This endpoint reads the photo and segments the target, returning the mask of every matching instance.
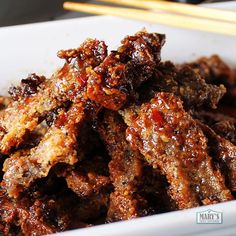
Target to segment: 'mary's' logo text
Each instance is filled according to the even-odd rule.
[[[222,224],[223,222],[223,213],[221,212],[214,211],[210,209],[208,209],[208,210],[200,212],[197,212],[196,215],[196,223],[199,224]]]

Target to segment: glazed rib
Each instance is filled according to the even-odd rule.
[[[123,106],[127,101],[127,97],[135,97],[135,90],[137,87],[153,75],[154,69],[160,60],[160,51],[164,43],[165,39],[164,35],[153,33],[148,33],[144,31],[141,31],[133,36],[126,37],[122,42],[122,46],[117,49],[117,51],[112,51],[99,66],[90,72],[90,76],[88,82],[87,92],[90,99],[97,102],[108,109],[117,110]]]
[[[124,119],[129,127],[127,130],[127,139],[134,149],[138,149],[143,154],[145,158],[154,168],[159,167],[166,176],[170,186],[170,191],[173,199],[180,209],[198,206],[200,203],[205,204],[220,202],[234,199],[224,183],[224,179],[219,170],[214,168],[211,157],[207,153],[207,141],[201,130],[189,114],[184,111],[181,100],[172,94],[163,92],[158,94],[148,103],[144,104],[140,107],[130,108],[123,112]]]
[[[64,102],[73,100],[76,94],[76,92],[86,85],[86,70],[90,67],[98,66],[106,56],[107,53],[105,44],[97,40],[87,40],[80,46],[72,56],[76,58],[65,65],[49,79],[42,82],[36,90],[36,93],[22,97],[16,101],[9,107],[1,118],[0,123],[1,130],[0,139],[0,153],[8,153],[12,147],[17,147],[24,139],[24,135],[29,131],[33,131],[43,117],[45,117],[47,113],[57,107],[61,106]],[[63,57],[66,52],[61,52],[59,56]]]
[[[141,157],[140,153],[137,151],[132,151],[130,147],[125,138],[125,134],[126,126],[122,120],[116,112],[106,111],[103,117],[102,122],[98,124],[98,131],[107,149],[111,159],[109,166],[110,177],[113,183],[115,190],[110,196],[110,205],[107,217],[108,221],[112,221],[125,220],[136,217],[144,215],[144,208],[147,203],[137,192],[141,179],[143,176]]]

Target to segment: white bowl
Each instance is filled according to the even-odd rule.
[[[6,94],[8,86],[27,76],[28,73],[34,72],[40,74],[50,75],[54,70],[62,64],[60,60],[56,58],[56,53],[59,49],[63,49],[76,47],[87,37],[102,39],[106,41],[110,49],[114,49],[119,45],[119,41],[127,34],[132,34],[144,27],[149,31],[165,33],[167,37],[167,41],[162,54],[164,60],[169,59],[177,63],[192,60],[200,56],[216,53],[220,55],[225,60],[236,67],[236,37],[232,37],[220,35],[168,27],[163,25],[154,25],[149,23],[126,20],[118,18],[103,16],[98,17],[92,17],[46,23],[32,24],[28,25],[0,28],[0,37],[1,41],[0,48],[0,79],[1,77],[0,92]],[[159,235],[205,235],[209,236],[236,235],[236,201],[185,210],[151,216],[124,222],[115,223],[61,233],[60,235],[70,236],[74,236],[78,235],[83,236],[124,236],[133,235],[137,236],[146,235],[154,236]],[[218,224],[199,224],[197,218],[201,211],[214,210],[218,215],[222,217]],[[224,3],[222,6],[236,9],[236,2]]]

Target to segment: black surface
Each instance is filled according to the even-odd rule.
[[[0,0],[0,26],[6,26],[22,24],[38,22],[45,21],[60,19],[72,18],[77,17],[91,16],[91,14],[76,12],[65,11],[63,8],[63,3],[67,0]],[[82,2],[101,4],[105,4],[100,2],[96,2],[96,0],[70,0],[70,1],[83,3]],[[171,0],[174,1],[183,2],[187,2],[197,4],[203,2],[202,0]],[[206,3],[207,3],[220,0],[207,0]],[[107,5],[112,5],[111,3]]]
[[[70,12],[63,9],[63,3],[66,0],[0,0],[0,26],[6,26],[22,24],[38,22],[45,21],[54,20],[58,18],[65,18],[80,17],[87,16],[90,14],[81,13],[77,12],[73,12],[71,15]],[[79,2],[87,2],[85,1],[76,1]]]

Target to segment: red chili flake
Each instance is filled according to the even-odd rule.
[[[152,110],[151,119],[156,123],[157,123],[158,126],[161,126],[163,122],[163,118],[161,114],[158,110],[154,109]]]
[[[85,86],[87,81],[87,75],[85,71],[84,72],[80,72],[79,77],[78,75],[77,79],[81,86]]]
[[[56,121],[55,124],[56,127],[60,127],[59,128],[63,126],[68,122],[68,118],[67,114],[63,113],[64,114],[60,114],[60,115]]]

